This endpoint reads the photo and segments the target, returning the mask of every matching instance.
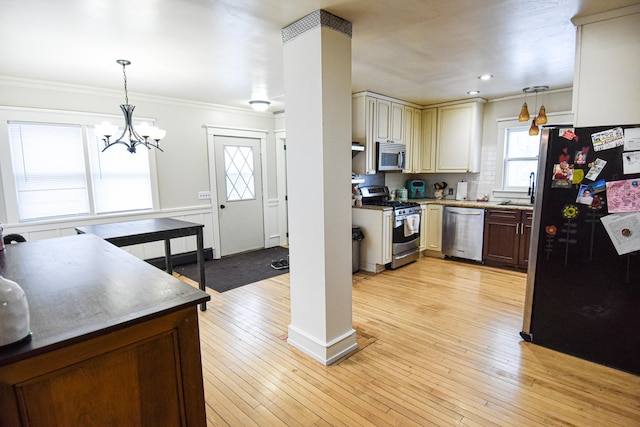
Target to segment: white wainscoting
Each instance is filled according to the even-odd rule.
[[[215,254],[212,217],[213,218],[211,205],[194,207],[125,215],[111,215],[107,217],[93,218],[75,218],[45,222],[34,224],[4,225],[4,235],[16,233],[22,235],[29,241],[66,236],[76,234],[75,227],[115,222],[168,217],[196,223],[204,225],[203,235],[205,248],[213,248]],[[122,249],[141,259],[149,259],[164,256],[164,241],[123,247]],[[171,248],[174,255],[196,250],[196,236],[188,236],[171,240]]]

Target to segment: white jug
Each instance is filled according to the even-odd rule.
[[[0,276],[0,346],[7,345],[29,337],[31,333],[30,328],[30,321],[29,310],[26,295],[23,289],[15,282]]]

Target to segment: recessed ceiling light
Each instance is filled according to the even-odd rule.
[[[467,94],[470,95],[476,95],[480,93],[480,91],[476,90],[472,90],[474,91],[468,91]]]
[[[479,78],[477,79],[484,80],[489,80],[493,78],[493,75],[489,74],[485,74],[477,77]]]

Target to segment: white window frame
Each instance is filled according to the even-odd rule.
[[[15,181],[14,177],[8,131],[8,122],[27,122],[49,124],[59,124],[80,125],[86,127],[94,126],[106,120],[119,125],[123,126],[123,117],[118,115],[88,113],[72,111],[0,106],[0,167],[2,182],[2,196],[5,203],[7,222],[16,224],[21,223],[19,215]],[[159,211],[158,183],[155,150],[140,149],[135,155],[149,155],[149,164],[152,204],[152,211]],[[38,221],[28,221],[29,224],[33,224],[63,220],[69,220],[62,217],[61,219],[46,219]],[[85,140],[85,148],[84,152],[86,165],[90,160]],[[123,213],[114,213],[112,214],[99,214],[100,218],[119,215]],[[93,205],[91,204],[89,217],[99,217],[95,214]],[[138,120],[153,123],[155,119],[145,118],[137,118]],[[83,128],[83,139],[86,139],[86,133]],[[125,148],[115,146],[110,149]],[[92,179],[89,174],[86,179]]]
[[[498,199],[507,198],[527,198],[527,188],[517,189],[504,189],[505,176],[504,178],[505,169],[506,135],[507,128],[516,128],[525,126],[530,127],[531,122],[526,123],[518,121],[517,118],[512,118],[497,119],[497,126],[498,130],[497,134],[496,169],[493,196]],[[547,113],[548,123],[544,126],[563,125],[571,125],[574,120],[574,114],[571,112],[558,112],[556,113]],[[538,171],[535,171],[537,177]]]

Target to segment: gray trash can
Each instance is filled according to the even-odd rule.
[[[352,273],[359,271],[360,267],[360,248],[361,242],[364,238],[364,235],[361,230],[359,226],[353,226],[352,229]]]

